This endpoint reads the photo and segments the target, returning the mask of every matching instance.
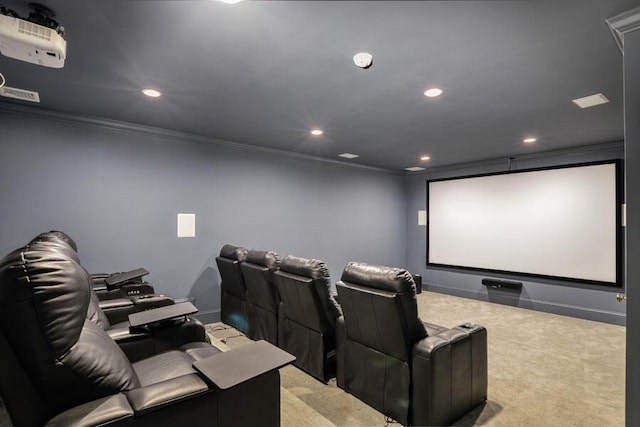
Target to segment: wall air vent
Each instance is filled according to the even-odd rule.
[[[17,99],[25,101],[40,103],[39,93],[36,92],[20,89],[6,86],[0,87],[0,96],[4,97]]]

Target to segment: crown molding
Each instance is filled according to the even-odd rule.
[[[640,7],[639,7],[604,20],[608,25],[617,44],[623,54],[624,54],[624,34],[640,29]]]
[[[361,169],[400,176],[405,175],[402,171],[346,162],[322,157],[286,151],[267,147],[257,146],[235,142],[184,132],[132,123],[113,120],[90,116],[83,116],[66,113],[53,110],[12,103],[8,101],[0,101],[0,112],[30,117],[46,119],[69,123],[79,124],[132,133],[151,135],[188,142],[208,144],[243,151],[263,153],[281,157],[283,156],[302,160],[327,163],[336,166]]]
[[[449,172],[474,168],[491,167],[498,167],[502,168],[509,165],[511,161],[520,161],[540,159],[548,159],[581,155],[601,152],[605,153],[614,150],[624,150],[624,141],[609,142],[586,145],[531,153],[516,155],[508,157],[502,157],[442,166],[434,167],[424,171],[413,173],[406,173],[407,176],[411,175],[426,176],[436,173]],[[517,167],[512,170],[516,171]]]

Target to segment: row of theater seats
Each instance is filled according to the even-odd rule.
[[[323,382],[336,375],[338,386],[387,416],[404,425],[449,425],[487,399],[487,332],[483,326],[467,323],[450,329],[420,321],[418,315],[415,283],[412,276],[403,269],[352,262],[345,267],[340,280],[336,283],[337,295],[333,294],[329,272],[323,261],[287,256],[281,261],[275,252],[250,250],[226,244],[216,259],[221,276],[222,321],[247,333],[248,338],[268,340],[296,357],[295,365]]]
[[[78,426],[123,425],[173,426],[181,424],[208,426],[260,425],[277,426],[280,422],[280,397],[278,368],[293,361],[292,356],[265,342],[254,343],[244,351],[233,350],[224,353],[209,343],[202,324],[187,315],[193,307],[190,303],[173,304],[133,313],[123,322],[114,325],[102,310],[93,279],[80,263],[74,242],[56,232],[41,234],[24,246],[11,252],[0,261],[0,395],[15,426]],[[261,360],[260,368],[251,365],[255,356]]]

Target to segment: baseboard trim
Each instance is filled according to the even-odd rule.
[[[429,283],[423,283],[423,290],[481,301],[496,303],[500,303],[520,308],[579,318],[589,320],[613,324],[622,326],[626,326],[626,315],[621,313],[582,307],[564,304],[554,303],[532,299],[524,298],[517,292],[509,291],[498,291],[491,300],[489,292],[482,293],[482,290],[474,291],[447,286]]]

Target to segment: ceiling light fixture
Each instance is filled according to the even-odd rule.
[[[360,157],[359,155],[350,153],[342,153],[337,156],[349,159],[352,159]]]
[[[572,100],[573,103],[577,105],[581,108],[587,108],[606,103],[610,102],[601,92],[596,94]]]
[[[421,156],[420,159],[422,161],[426,161],[430,160],[430,156],[428,156],[424,155],[426,156]]]
[[[367,69],[370,68],[373,62],[373,57],[370,53],[362,52],[355,55],[354,54],[353,60],[354,64],[359,67],[363,69]]]
[[[432,98],[440,96],[443,92],[443,90],[439,88],[435,87],[425,90],[424,94],[427,98],[428,97]]]
[[[224,3],[230,4],[234,4],[238,3],[243,0],[218,0]]]
[[[149,88],[146,88],[142,90],[143,94],[149,97],[156,98],[160,97],[163,94],[157,90]]]
[[[412,172],[423,171],[426,169],[422,167],[408,167],[404,169]]]
[[[524,141],[522,142],[527,143],[533,143],[537,141],[537,138],[533,137],[528,137],[522,140]]]
[[[314,129],[310,131],[311,134],[315,136],[319,136],[323,134],[323,131],[319,129]]]

